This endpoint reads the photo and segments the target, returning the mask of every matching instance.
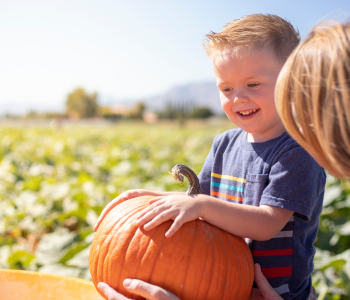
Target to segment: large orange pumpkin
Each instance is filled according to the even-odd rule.
[[[132,199],[119,204],[106,216],[95,235],[91,248],[89,262],[92,279],[96,287],[99,282],[105,282],[113,288],[127,297],[134,299],[145,299],[139,296],[131,294],[123,287],[123,279],[128,278],[136,278],[164,288],[184,300],[201,300],[210,299],[214,300],[233,299],[241,300],[248,299],[252,286],[254,273],[252,256],[248,247],[244,240],[218,228],[202,220],[197,220],[186,223],[169,239],[164,236],[173,221],[168,221],[150,231],[146,231],[136,225],[136,214],[147,207],[152,196],[145,196]]]

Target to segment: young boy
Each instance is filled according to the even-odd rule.
[[[190,196],[180,193],[133,190],[122,194],[108,205],[98,221],[114,206],[121,201],[138,196],[149,194],[159,196],[149,201],[152,205],[139,215],[138,224],[148,230],[169,219],[175,220],[165,236],[171,237],[182,224],[200,217],[208,222],[236,235],[245,237],[250,248],[255,262],[260,264],[263,273],[271,285],[283,299],[309,299],[312,287],[311,275],[315,250],[313,244],[317,234],[319,216],[321,212],[326,177],[322,168],[287,134],[277,113],[274,101],[274,90],[278,74],[286,59],[299,42],[299,36],[291,24],[277,16],[256,14],[232,22],[225,26],[221,32],[209,34],[204,47],[212,63],[220,94],[221,104],[228,117],[239,129],[230,130],[216,137],[199,176],[202,193],[195,196]]]

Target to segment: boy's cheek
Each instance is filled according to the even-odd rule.
[[[232,109],[232,104],[231,104],[229,99],[225,97],[220,97],[220,100],[222,108],[226,111],[226,110],[231,109]]]

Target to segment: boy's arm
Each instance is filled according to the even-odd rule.
[[[201,216],[205,220],[210,223],[235,235],[249,238],[255,240],[262,241],[271,239],[283,228],[292,216],[294,212],[283,208],[266,205],[260,205],[259,207],[247,205],[243,205],[220,200],[213,197],[209,197],[205,200],[206,204],[202,206]]]
[[[267,205],[262,205],[258,207],[246,205],[237,204],[225,201],[206,195],[200,194],[196,195],[173,195],[165,197],[158,197],[150,200],[151,206],[147,208],[138,215],[138,226],[144,226],[144,230],[150,230],[162,223],[173,218],[174,222],[166,234],[167,237],[171,237],[184,223],[197,219],[200,217],[210,223],[235,235],[256,240],[268,240],[275,236],[285,225],[293,215],[293,211]]]

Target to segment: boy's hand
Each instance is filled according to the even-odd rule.
[[[144,230],[151,230],[162,223],[171,219],[175,221],[173,223],[165,235],[166,237],[170,237],[185,223],[199,218],[201,213],[201,204],[204,202],[199,199],[198,195],[174,194],[169,196],[162,196],[154,198],[149,201],[151,205],[140,213],[139,212],[137,223],[140,226],[144,226]]]
[[[94,228],[95,233],[102,222],[106,215],[116,206],[122,202],[126,201],[126,200],[142,196],[148,195],[152,195],[155,194],[151,191],[142,189],[135,189],[133,190],[129,190],[125,192],[124,192],[110,202],[103,210],[101,214],[97,220],[95,225]]]

